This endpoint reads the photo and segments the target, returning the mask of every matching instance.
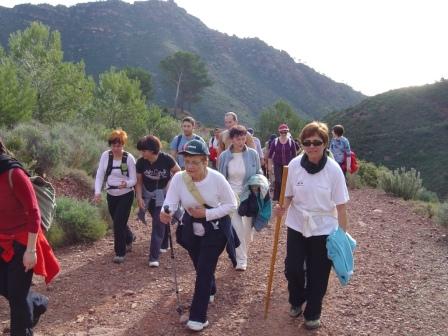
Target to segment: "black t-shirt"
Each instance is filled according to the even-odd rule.
[[[139,158],[136,163],[136,170],[138,174],[142,174],[144,186],[149,191],[153,191],[156,189],[161,189],[165,188],[169,181],[171,177],[171,170],[176,164],[173,158],[169,155],[160,151],[157,160],[152,164],[147,160],[143,158]]]

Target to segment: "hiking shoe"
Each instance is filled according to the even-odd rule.
[[[125,258],[124,256],[116,256],[113,258],[113,262],[119,264],[123,263]]]
[[[302,313],[302,308],[299,306],[295,306],[291,305],[289,313],[289,316],[295,318],[301,315]]]
[[[166,253],[168,250],[169,249],[161,248],[160,249],[161,254],[162,253]]]
[[[247,265],[245,264],[238,264],[235,268],[235,270],[240,271],[246,271],[247,267]]]
[[[317,320],[305,320],[305,322],[304,324],[306,329],[311,330],[319,328],[321,324],[320,321],[320,319],[315,319]]]
[[[215,297],[215,295],[210,295],[209,299],[209,303],[214,303]]]
[[[160,264],[159,261],[149,261],[149,267],[155,268],[159,267]]]
[[[208,323],[210,322],[206,321],[204,323],[196,321],[189,320],[186,325],[187,328],[193,331],[200,331],[202,330],[210,324]]]
[[[47,308],[49,300],[46,296],[42,295],[40,295],[40,300],[37,305],[34,301],[33,304],[33,317],[32,326],[33,328],[37,325],[42,314],[44,314],[47,310]]]

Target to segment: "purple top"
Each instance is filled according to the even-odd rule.
[[[269,153],[269,158],[272,159],[275,165],[288,165],[291,160],[296,156],[296,148],[293,140],[289,138],[287,142],[284,144],[281,143],[279,138],[277,138],[271,142]]]

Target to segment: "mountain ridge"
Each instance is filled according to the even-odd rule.
[[[206,122],[222,122],[222,113],[234,109],[244,121],[255,121],[262,109],[273,104],[279,99],[287,101],[303,117],[311,119],[321,117],[329,112],[348,107],[360,102],[365,96],[346,85],[336,82],[301,63],[297,63],[284,51],[279,51],[257,38],[238,38],[209,28],[201,21],[171,1],[166,2],[151,0],[132,4],[116,1],[99,2],[78,4],[70,7],[45,5],[18,5],[11,9],[0,6],[0,42],[6,47],[9,34],[15,31],[25,29],[30,22],[39,21],[59,31],[61,35],[65,59],[72,61],[85,60],[87,72],[96,76],[113,66],[120,68],[127,66],[140,66],[150,71],[154,78],[157,102],[168,106],[172,105],[172,93],[163,84],[163,77],[158,65],[160,60],[179,50],[197,53],[207,64],[214,86],[205,90],[203,101],[193,107],[193,114]]]

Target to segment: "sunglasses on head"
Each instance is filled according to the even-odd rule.
[[[308,147],[312,145],[315,147],[321,146],[323,143],[323,141],[319,140],[306,140],[302,142],[302,144],[304,147]]]

